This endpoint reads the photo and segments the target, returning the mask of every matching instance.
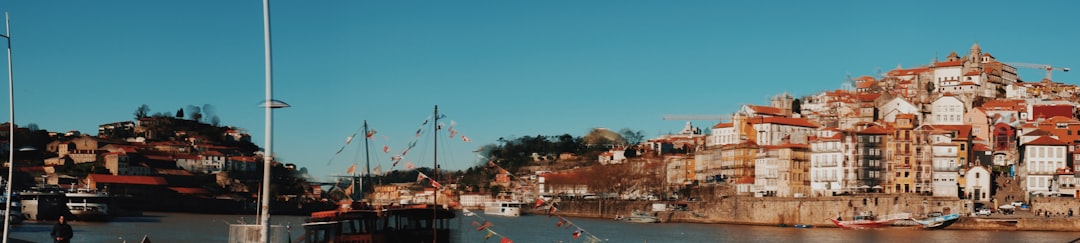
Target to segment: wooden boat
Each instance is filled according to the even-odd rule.
[[[838,219],[829,219],[832,223],[841,228],[848,229],[865,229],[887,227],[892,226],[894,222],[902,218],[909,218],[910,214],[890,215],[883,217],[878,217],[877,215],[869,214],[863,215],[856,215],[853,220],[846,221]],[[908,215],[906,217],[900,215]]]
[[[959,217],[958,213],[943,215],[939,212],[934,212],[936,213],[931,213],[929,218],[920,220],[921,219],[911,219],[921,225],[925,229],[942,229],[958,221]]]
[[[369,242],[373,243],[386,242],[427,242],[437,238],[449,242],[450,231],[449,226],[449,220],[455,217],[454,212],[441,206],[428,204],[410,205],[374,206],[358,202],[343,203],[339,209],[312,213],[308,223],[303,224],[304,235],[301,242]]]

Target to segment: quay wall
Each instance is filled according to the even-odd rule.
[[[827,219],[839,217],[850,220],[854,215],[871,212],[876,215],[883,215],[903,213],[911,213],[914,218],[935,211],[947,213],[958,212],[965,205],[959,200],[939,197],[884,195],[854,196],[799,198],[756,197],[736,196],[724,197],[704,202],[678,202],[685,206],[685,210],[674,210],[657,212],[663,222],[722,223],[759,225],[784,225],[805,224],[819,226],[833,226]],[[669,204],[676,206],[674,201],[595,201],[562,201],[557,204],[560,215],[599,218],[614,218],[618,215],[628,215],[634,211],[651,211],[654,203]]]
[[[1080,216],[1075,217],[1055,216],[1046,217],[1040,216],[1009,217],[1001,218],[973,217],[963,212],[970,212],[959,199],[950,198],[908,195],[868,194],[870,195],[805,198],[788,198],[733,196],[718,198],[708,202],[642,201],[589,200],[583,201],[560,201],[556,203],[559,215],[575,217],[604,218],[614,218],[619,215],[628,215],[634,211],[652,211],[653,204],[685,205],[685,210],[674,210],[655,212],[664,222],[740,224],[747,225],[766,225],[770,226],[804,224],[816,227],[835,227],[826,219],[840,217],[848,219],[861,212],[872,212],[876,215],[884,215],[910,212],[912,217],[923,218],[928,212],[961,213],[960,220],[947,228],[951,230],[1041,231],[1080,231]],[[537,209],[534,214],[546,214],[547,211]]]

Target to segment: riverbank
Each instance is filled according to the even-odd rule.
[[[858,214],[871,212],[876,215],[908,213],[915,218],[922,218],[931,212],[962,213],[960,220],[947,228],[953,230],[1030,231],[1061,231],[1080,232],[1080,217],[1068,217],[1063,215],[1047,217],[1037,216],[1031,210],[1018,210],[1016,214],[1008,215],[995,214],[988,217],[975,217],[964,213],[972,211],[962,200],[949,198],[907,195],[869,194],[861,196],[822,197],[814,198],[782,198],[730,196],[707,202],[667,201],[602,201],[598,200],[586,201],[561,201],[557,203],[558,214],[566,216],[593,218],[614,218],[619,215],[628,215],[634,211],[651,211],[656,207],[665,207],[666,211],[656,212],[663,222],[752,225],[772,226],[779,225],[812,225],[816,227],[836,227],[826,219],[839,217],[850,218]]]

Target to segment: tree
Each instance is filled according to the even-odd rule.
[[[624,128],[619,131],[619,133],[623,138],[626,141],[627,145],[636,145],[644,141],[644,132],[639,130],[640,131],[634,131],[628,128]]]
[[[180,108],[176,113],[175,117],[178,118],[183,118],[184,116],[184,112],[183,108]]]
[[[189,105],[186,107],[188,108],[189,118],[194,121],[200,121],[203,116],[202,110],[199,106]]]
[[[213,115],[215,116],[212,116],[210,121],[212,125],[216,127],[216,126],[220,126],[220,119],[217,115]]]
[[[927,92],[929,93],[933,93],[933,91],[935,88],[933,82],[927,82],[926,87]]]
[[[149,106],[145,104],[142,104],[142,105],[138,107],[134,113],[136,119],[144,118],[148,117],[148,114],[150,110]]]

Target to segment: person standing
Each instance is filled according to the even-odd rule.
[[[58,223],[54,226],[50,234],[50,236],[54,238],[54,242],[59,243],[69,243],[73,235],[73,231],[71,226],[65,222],[64,216],[60,216],[58,219]]]

